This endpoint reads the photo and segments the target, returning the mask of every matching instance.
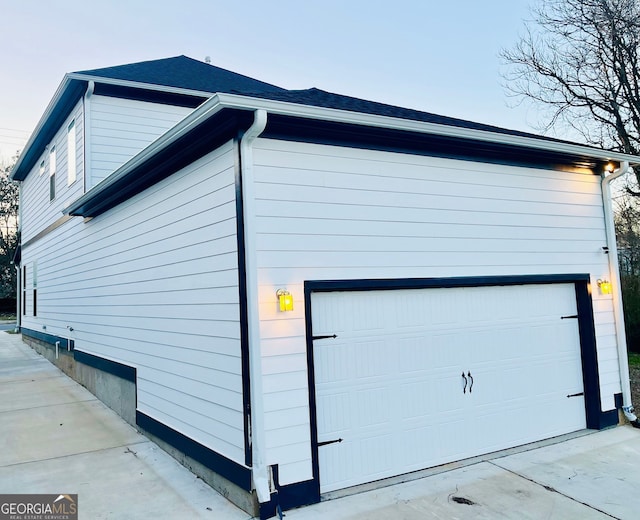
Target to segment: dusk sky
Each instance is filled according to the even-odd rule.
[[[110,0],[104,3],[85,0],[0,0],[3,41],[0,52],[0,158],[6,159],[23,146],[55,92],[65,73],[180,55],[202,60],[210,55],[212,64],[290,89],[315,88],[514,129],[535,131],[536,110],[528,106],[512,107],[517,101],[509,99],[502,85],[500,50],[512,46],[524,30],[523,20],[529,17],[530,0],[392,0],[280,0],[235,2],[215,0]]]

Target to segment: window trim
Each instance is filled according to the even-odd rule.
[[[25,316],[27,315],[27,304],[26,300],[27,290],[26,282],[27,278],[27,266],[23,264],[22,289],[22,294],[23,298],[22,303],[22,315]]]
[[[77,146],[76,142],[77,132],[75,123],[75,119],[72,119],[67,128],[67,185],[70,186],[77,180],[77,160],[76,156],[77,150]]]
[[[49,153],[49,165],[50,169],[49,174],[49,193],[50,201],[55,200],[56,194],[55,178],[56,176],[56,147],[52,146]]]

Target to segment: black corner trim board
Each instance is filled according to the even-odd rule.
[[[241,488],[247,491],[251,491],[251,470],[231,460],[165,425],[142,412],[136,411],[136,424],[146,431],[167,443]]]
[[[623,397],[622,393],[617,393],[619,394],[614,394],[614,401],[616,409],[622,409],[623,405]]]
[[[277,492],[271,494],[270,502],[260,503],[260,519],[263,520],[276,516],[278,505],[283,511],[319,502],[320,498],[317,492],[317,486],[314,480],[311,480],[279,487]]]
[[[238,268],[238,284],[239,298],[241,361],[242,379],[243,409],[244,444],[245,454],[245,465],[252,466],[252,451],[250,435],[251,408],[250,410],[251,395],[249,353],[248,322],[247,287],[245,245],[244,206],[242,191],[242,157],[240,151],[240,143],[245,131],[240,131],[234,141],[235,162],[234,160],[236,228]]]
[[[315,481],[311,480],[285,485],[281,485],[279,479],[279,467],[278,464],[271,466],[273,479],[276,491],[270,495],[270,501],[265,503],[260,503],[260,519],[263,520],[270,518],[278,514],[278,507],[282,510],[286,510],[319,502],[320,498],[318,491],[318,487]]]
[[[623,398],[622,393],[617,393],[619,394],[614,394],[614,398],[615,408],[612,410],[600,413],[600,427],[597,429],[602,429],[611,427],[615,426],[619,424],[619,415],[618,410],[622,409],[623,405]]]

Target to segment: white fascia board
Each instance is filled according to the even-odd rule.
[[[486,142],[544,150],[571,155],[581,155],[606,161],[627,161],[631,164],[640,164],[640,157],[579,144],[554,141],[540,138],[514,135],[426,122],[349,111],[345,110],[312,106],[233,94],[219,93],[217,97],[223,105],[233,108],[253,110],[258,109],[265,109],[268,113],[371,126],[458,138],[477,140]]]

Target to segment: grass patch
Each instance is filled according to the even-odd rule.
[[[640,353],[629,352],[629,366],[637,368],[640,368]]]

